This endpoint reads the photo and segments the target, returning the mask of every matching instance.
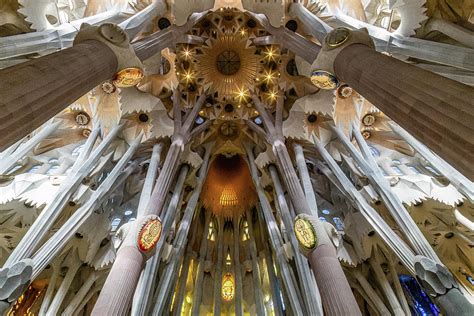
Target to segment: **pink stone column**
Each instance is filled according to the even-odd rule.
[[[131,296],[132,298],[140,275],[144,261],[144,257],[136,247],[132,246],[127,246],[122,248],[118,251],[116,261],[115,261],[98,299],[95,305],[91,315],[96,316],[111,316],[128,315],[131,307]]]

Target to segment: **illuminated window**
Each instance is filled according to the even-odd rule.
[[[320,219],[319,220],[323,222],[327,222],[326,218],[322,216],[318,218]]]
[[[230,301],[234,298],[235,288],[235,284],[233,275],[231,273],[227,273],[223,276],[222,283],[222,298],[226,301]]]
[[[83,148],[83,145],[80,145],[78,146],[72,150],[71,156],[72,155],[74,157],[80,156],[79,155],[81,152]]]
[[[375,148],[371,146],[369,146],[369,150],[370,150],[372,156],[374,157],[378,157],[380,156],[380,152]]]
[[[245,241],[250,239],[249,232],[248,223],[249,222],[245,221],[243,223],[243,232],[242,241]]]
[[[336,225],[336,229],[339,231],[343,231],[344,229],[344,225],[342,220],[338,217],[334,217],[333,220],[334,224]]]
[[[435,170],[432,166],[429,165],[425,166],[426,169],[434,175],[436,176],[440,176],[440,174],[436,169]]]
[[[119,225],[120,225],[121,219],[119,218],[114,218],[111,223],[112,231],[116,231]]]
[[[394,171],[396,175],[403,175],[403,172],[396,166],[401,165],[401,164],[399,160],[394,160],[392,161],[392,165],[391,167],[393,171]]]
[[[226,265],[230,265],[232,264],[232,260],[229,251],[227,254],[226,261]]]
[[[420,174],[419,170],[414,166],[412,165],[407,165],[407,169],[408,168],[416,174]]]
[[[213,241],[215,241],[215,236],[216,232],[213,221],[212,220],[209,224],[209,229],[207,239]]]
[[[320,212],[323,212],[321,213],[327,215],[330,214],[330,211],[326,209],[324,209]]]
[[[15,165],[9,172],[9,174],[13,174],[14,173],[23,167],[22,165]]]
[[[28,173],[35,173],[40,169],[41,165],[35,165],[31,167],[28,171]]]

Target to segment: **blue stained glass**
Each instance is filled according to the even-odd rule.
[[[472,285],[474,285],[474,279],[471,275],[467,275],[466,278],[468,282]]]
[[[415,278],[411,276],[401,274],[403,275],[399,275],[399,279],[407,297],[413,315],[428,316],[436,316],[440,314],[440,312],[436,305],[434,304],[428,296],[422,289],[419,285]]]

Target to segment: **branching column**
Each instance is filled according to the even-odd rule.
[[[360,315],[359,308],[348,282],[337,257],[335,249],[330,240],[322,223],[315,217],[316,232],[318,240],[318,247],[308,255],[318,286],[325,289],[321,296],[325,312],[329,315]],[[277,159],[277,164],[297,214],[306,214],[311,215],[311,211],[285,145],[282,129],[283,96],[279,97],[276,108],[276,117],[274,123],[263,105],[256,95],[252,95],[253,102],[264,122],[267,133],[252,122],[246,121],[250,128],[263,137],[272,145],[273,151]]]
[[[117,313],[120,315],[127,313],[127,309],[117,309],[117,305],[126,303],[125,307],[129,307],[145,260],[144,255],[137,247],[137,241],[133,239],[140,229],[139,224],[144,224],[148,218],[152,218],[161,214],[169,189],[178,167],[181,153],[183,152],[185,144],[189,141],[192,136],[201,131],[206,124],[202,124],[194,130],[191,130],[195,119],[205,99],[206,94],[201,95],[183,123],[181,117],[180,94],[176,89],[173,94],[174,128],[174,135],[164,163],[149,201],[147,209],[143,211],[142,217],[137,219],[133,229],[136,231],[129,232],[124,242],[124,247],[118,253],[114,264],[92,313],[94,315],[101,315],[113,313]],[[110,280],[121,280],[126,288],[125,292],[116,291],[116,285],[114,281],[107,282]],[[123,278],[126,274],[127,279]]]

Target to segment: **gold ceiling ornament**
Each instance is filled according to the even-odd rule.
[[[151,219],[144,224],[140,231],[138,235],[138,248],[143,252],[148,252],[152,250],[157,243],[161,235],[162,229],[162,222],[158,219]]]
[[[317,246],[318,240],[315,228],[310,216],[306,214],[301,214],[295,217],[294,224],[294,232],[299,244],[305,251],[309,251],[314,250]]]
[[[339,85],[339,82],[335,75],[327,71],[321,70],[314,70],[311,74],[310,79],[313,84],[317,87],[321,89],[330,90],[336,89]]]
[[[256,50],[255,46],[249,45],[248,38],[236,35],[225,35],[225,34],[215,39],[209,39],[206,46],[202,47],[202,54],[195,56],[197,63],[197,75],[202,81],[203,85],[210,87],[212,92],[218,92],[218,98],[222,100],[225,97],[232,97],[244,89],[249,86],[253,86],[257,72],[258,62],[259,57],[255,54]]]
[[[143,78],[144,76],[143,70],[139,68],[132,67],[130,68],[126,68],[121,70],[115,74],[113,80],[113,84],[117,87],[122,88],[126,88],[135,86],[139,84]]]
[[[240,216],[255,205],[256,199],[256,194],[247,164],[240,155],[226,156],[220,154],[216,155],[210,166],[207,177],[203,186],[201,197],[204,207],[210,210],[217,216],[232,219],[235,215]]]
[[[398,135],[394,133],[389,124],[390,120],[386,115],[376,108],[365,99],[363,99],[363,110],[360,115],[359,123],[361,132],[365,139],[370,140],[370,143],[377,144],[390,149],[398,151],[407,155],[412,156],[415,154],[414,150]]]

